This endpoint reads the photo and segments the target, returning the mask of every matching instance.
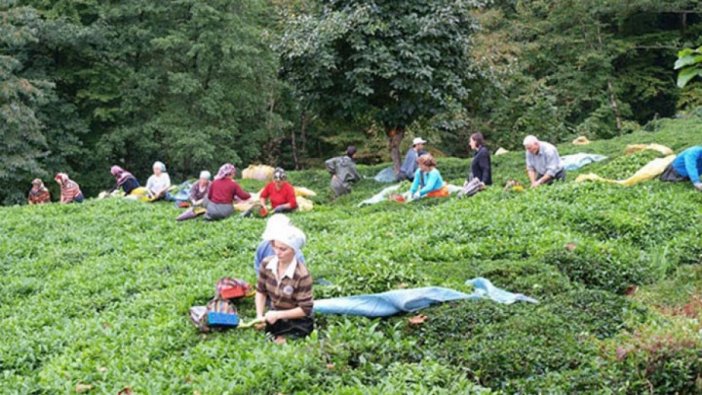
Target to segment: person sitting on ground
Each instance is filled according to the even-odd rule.
[[[284,214],[274,214],[267,220],[266,227],[262,235],[262,240],[257,247],[254,259],[254,268],[257,278],[259,274],[261,265],[264,259],[276,255],[270,240],[272,236],[277,229],[286,227],[291,225],[290,219]],[[300,250],[295,257],[298,263],[305,264],[305,258]]]
[[[417,159],[418,163],[418,168],[415,173],[414,180],[410,189],[410,196],[412,200],[424,197],[449,197],[448,188],[445,185],[440,173],[436,167],[436,161],[430,153],[428,153],[421,156]]]
[[[702,146],[693,146],[681,152],[661,176],[661,180],[666,181],[683,181],[687,180],[691,181],[694,186],[698,191],[702,191],[702,181],[700,181],[700,173],[702,173]]]
[[[539,141],[534,135],[529,135],[524,140],[523,144],[526,150],[526,168],[532,189],[547,184],[551,184],[555,181],[565,181],[566,177],[566,172],[556,147],[547,142]]]
[[[275,213],[289,212],[295,210],[297,207],[297,202],[294,188],[287,180],[287,173],[281,168],[275,168],[273,175],[273,181],[267,184],[260,195],[260,203],[264,208],[266,205],[266,200],[270,200],[271,206]]]
[[[192,206],[203,206],[208,194],[211,183],[211,173],[206,170],[202,170],[199,176],[198,182],[191,186],[189,197],[190,202]]]
[[[139,182],[133,174],[127,171],[119,166],[115,165],[111,167],[111,174],[115,177],[116,183],[114,187],[109,191],[110,193],[122,188],[126,196],[130,195],[133,190],[140,187]]]
[[[257,319],[265,321],[265,331],[275,339],[276,343],[284,343],[287,338],[299,338],[308,336],[314,328],[313,311],[313,280],[306,266],[296,259],[305,243],[305,234],[299,229],[289,224],[275,229],[268,237],[276,254],[263,260],[257,283],[255,301]],[[267,303],[270,307],[266,313]]]
[[[148,192],[148,196],[151,201],[154,201],[162,199],[169,201],[173,200],[172,199],[168,191],[171,186],[171,181],[168,173],[167,172],[165,164],[157,160],[153,165],[153,175],[150,176],[147,181],[146,188]]]
[[[361,180],[361,177],[356,168],[356,165],[353,158],[357,151],[355,146],[348,146],[345,156],[331,158],[325,162],[326,167],[332,176],[331,181],[331,188],[334,193],[335,198],[347,194],[351,192],[351,184]]]
[[[403,163],[397,176],[396,180],[401,181],[406,180],[413,181],[417,166],[417,161],[418,157],[426,153],[424,146],[428,142],[419,137],[418,137],[413,139],[412,145],[407,152]]]
[[[66,173],[57,173],[54,179],[60,186],[61,193],[60,198],[60,204],[77,203],[81,203],[84,201],[84,197],[82,193],[78,184],[74,181],[70,179]]]
[[[33,205],[49,203],[51,202],[50,193],[48,189],[45,186],[42,180],[37,178],[32,181],[32,187],[28,194],[28,204]]]
[[[221,166],[214,180],[210,185],[205,206],[207,211],[205,215],[205,220],[217,220],[229,217],[234,211],[233,203],[235,198],[242,200],[246,200],[250,199],[251,195],[240,187],[234,180],[236,173],[236,169],[233,164],[228,163]]]
[[[477,179],[485,185],[492,185],[491,162],[490,153],[489,149],[485,146],[485,142],[482,133],[477,132],[472,134],[469,141],[470,148],[476,152],[471,163],[469,180],[474,178]]]

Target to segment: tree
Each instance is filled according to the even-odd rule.
[[[0,142],[0,181],[7,186],[0,196],[4,203],[17,202],[22,198],[21,183],[33,176],[41,176],[46,174],[39,161],[46,155],[47,144],[43,132],[43,125],[36,113],[39,106],[45,102],[45,95],[54,87],[49,81],[29,78],[25,75],[23,66],[26,61],[26,47],[37,40],[37,33],[41,26],[42,22],[35,10],[29,7],[18,7],[10,5],[6,8],[0,8],[0,123],[2,127],[2,138]]]
[[[360,1],[337,0],[326,2],[311,13],[297,16],[291,14],[280,44],[282,75],[294,85],[303,101],[311,103],[315,109],[327,119],[343,119],[357,121],[365,117],[383,126],[386,133],[395,171],[399,171],[401,157],[399,147],[407,126],[419,119],[433,116],[445,110],[452,99],[462,100],[468,96],[473,73],[469,55],[471,36],[478,27],[470,13],[482,4],[476,0],[409,0],[405,1],[377,0]]]

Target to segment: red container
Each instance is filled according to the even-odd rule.
[[[242,286],[236,286],[230,287],[222,288],[220,292],[221,298],[226,299],[233,299],[242,298],[246,296],[246,288]]]

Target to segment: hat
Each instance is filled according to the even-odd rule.
[[[36,185],[40,185],[43,184],[42,180],[38,178],[35,178],[32,182],[32,184]]]
[[[412,142],[412,146],[415,146],[419,144],[426,144],[427,142],[428,141],[424,140],[420,137],[415,137]]]
[[[199,177],[201,179],[205,179],[210,180],[211,178],[211,174],[209,171],[205,170],[202,170]]]
[[[298,254],[304,246],[306,241],[306,235],[298,228],[288,224],[288,225],[277,227],[269,234],[267,239],[270,241],[275,241],[280,242],[295,250],[295,253]]]
[[[271,235],[275,234],[274,233],[275,229],[282,227],[289,226],[290,224],[290,219],[284,214],[277,213],[270,216],[268,220],[264,231],[261,239],[268,240],[272,240]]]
[[[283,169],[279,167],[275,169],[273,173],[273,179],[277,181],[287,179],[287,175],[284,169]]]

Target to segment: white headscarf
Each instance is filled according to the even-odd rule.
[[[296,255],[300,253],[306,242],[306,237],[303,231],[296,227],[291,225],[285,225],[287,226],[278,227],[269,234],[268,240],[280,242],[295,250]]]
[[[272,236],[276,229],[284,227],[289,226],[291,222],[289,218],[283,214],[277,213],[270,216],[268,220],[264,231],[262,235],[262,240],[272,240]]]

